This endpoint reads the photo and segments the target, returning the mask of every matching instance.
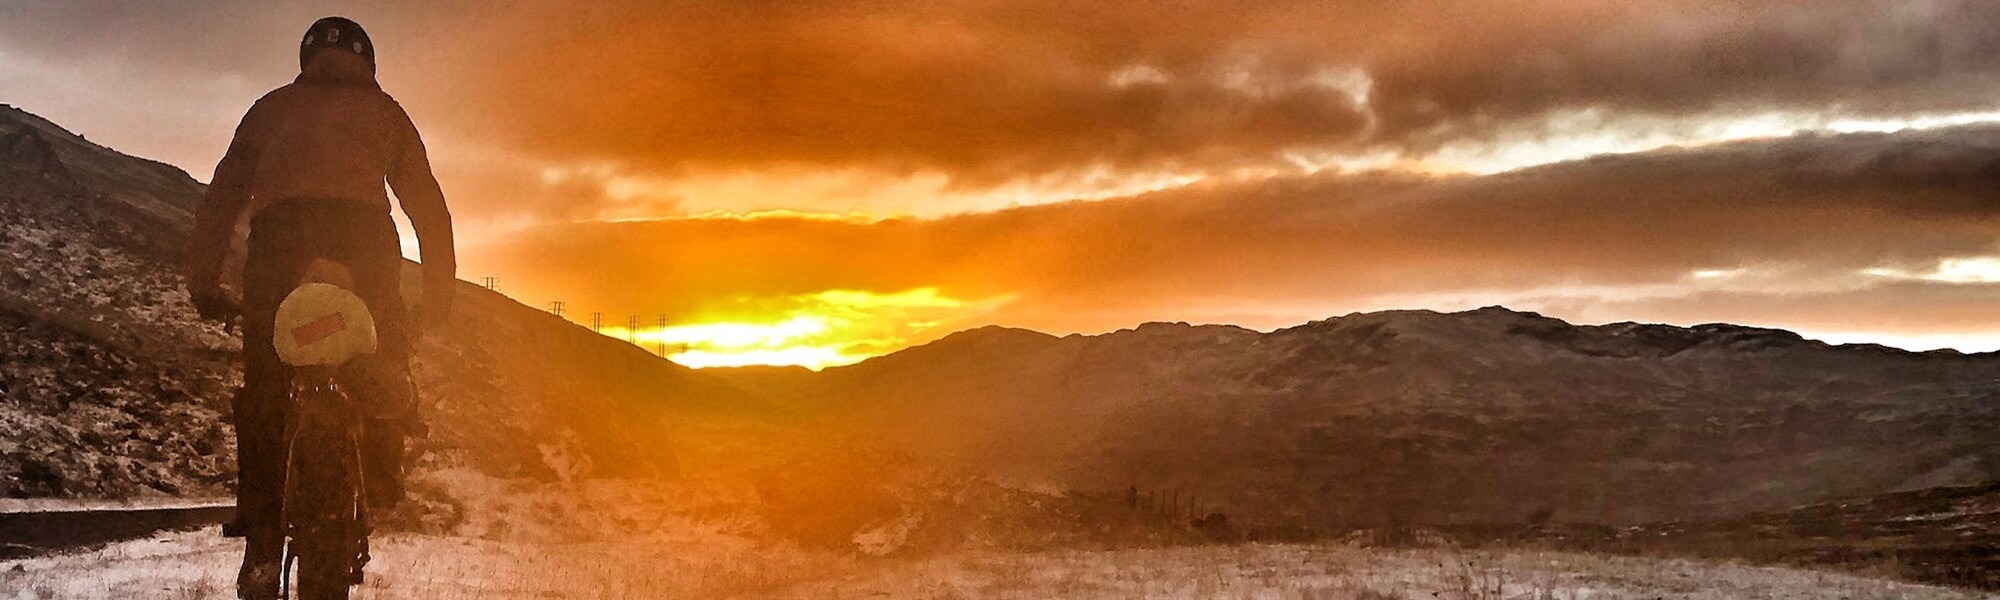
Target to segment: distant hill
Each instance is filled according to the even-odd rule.
[[[1618,523],[1726,515],[1794,506],[1832,497],[1995,480],[2000,456],[2000,356],[1914,353],[1877,346],[1832,346],[1778,330],[1716,324],[1687,327],[1625,323],[1584,327],[1530,313],[1489,308],[1452,314],[1407,311],[1349,315],[1266,333],[1233,327],[1154,323],[1103,335],[1057,337],[1017,329],[991,328],[962,332],[922,347],[809,376],[781,373],[765,389],[788,391],[785,401],[817,412],[820,421],[920,456],[1026,483],[1086,491],[1173,491],[1229,515],[1232,521],[1330,526],[1450,522],[1516,522],[1537,514],[1563,521]]]
[[[178,169],[101,147],[25,111],[0,106],[0,496],[224,495],[233,478],[233,436],[224,419],[239,375],[235,360],[241,344],[233,333],[195,317],[178,272],[178,255],[203,186]],[[593,474],[655,474],[673,471],[676,451],[668,417],[757,415],[763,405],[734,387],[462,281],[451,323],[421,343],[417,376],[431,428],[429,467],[465,465],[495,475],[554,479]],[[406,292],[417,291],[413,268]]]

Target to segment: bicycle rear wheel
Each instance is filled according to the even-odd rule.
[[[367,558],[366,543],[367,530],[359,459],[360,420],[345,394],[329,386],[296,391],[297,421],[288,473],[289,491],[285,508],[290,552],[297,562],[298,597],[302,600],[346,600],[350,586],[360,583],[362,568]]]

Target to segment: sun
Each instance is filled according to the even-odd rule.
[[[930,340],[989,312],[1012,299],[1008,296],[970,300],[950,297],[934,286],[891,292],[840,289],[776,297],[737,297],[710,307],[678,323],[633,331],[622,328],[605,328],[603,335],[628,340],[648,349],[662,349],[667,359],[690,367],[797,366],[815,370],[854,363]]]

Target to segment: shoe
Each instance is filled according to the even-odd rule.
[[[237,578],[237,597],[241,600],[276,600],[281,598],[281,581],[283,570],[282,537],[261,533],[247,537],[244,558]]]
[[[247,561],[240,569],[237,584],[237,597],[241,600],[277,600],[281,597],[279,588],[281,572],[281,565],[277,562],[265,563],[261,561],[253,562]]]
[[[357,556],[352,562],[347,582],[349,586],[361,585],[364,581],[364,570],[372,558],[369,549],[369,539],[365,530],[357,543],[358,549]]]

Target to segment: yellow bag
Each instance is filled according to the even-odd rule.
[[[274,345],[283,363],[294,366],[337,366],[357,357],[375,352],[377,345],[375,325],[364,301],[348,290],[327,283],[307,283],[293,290],[281,303],[276,313]]]

